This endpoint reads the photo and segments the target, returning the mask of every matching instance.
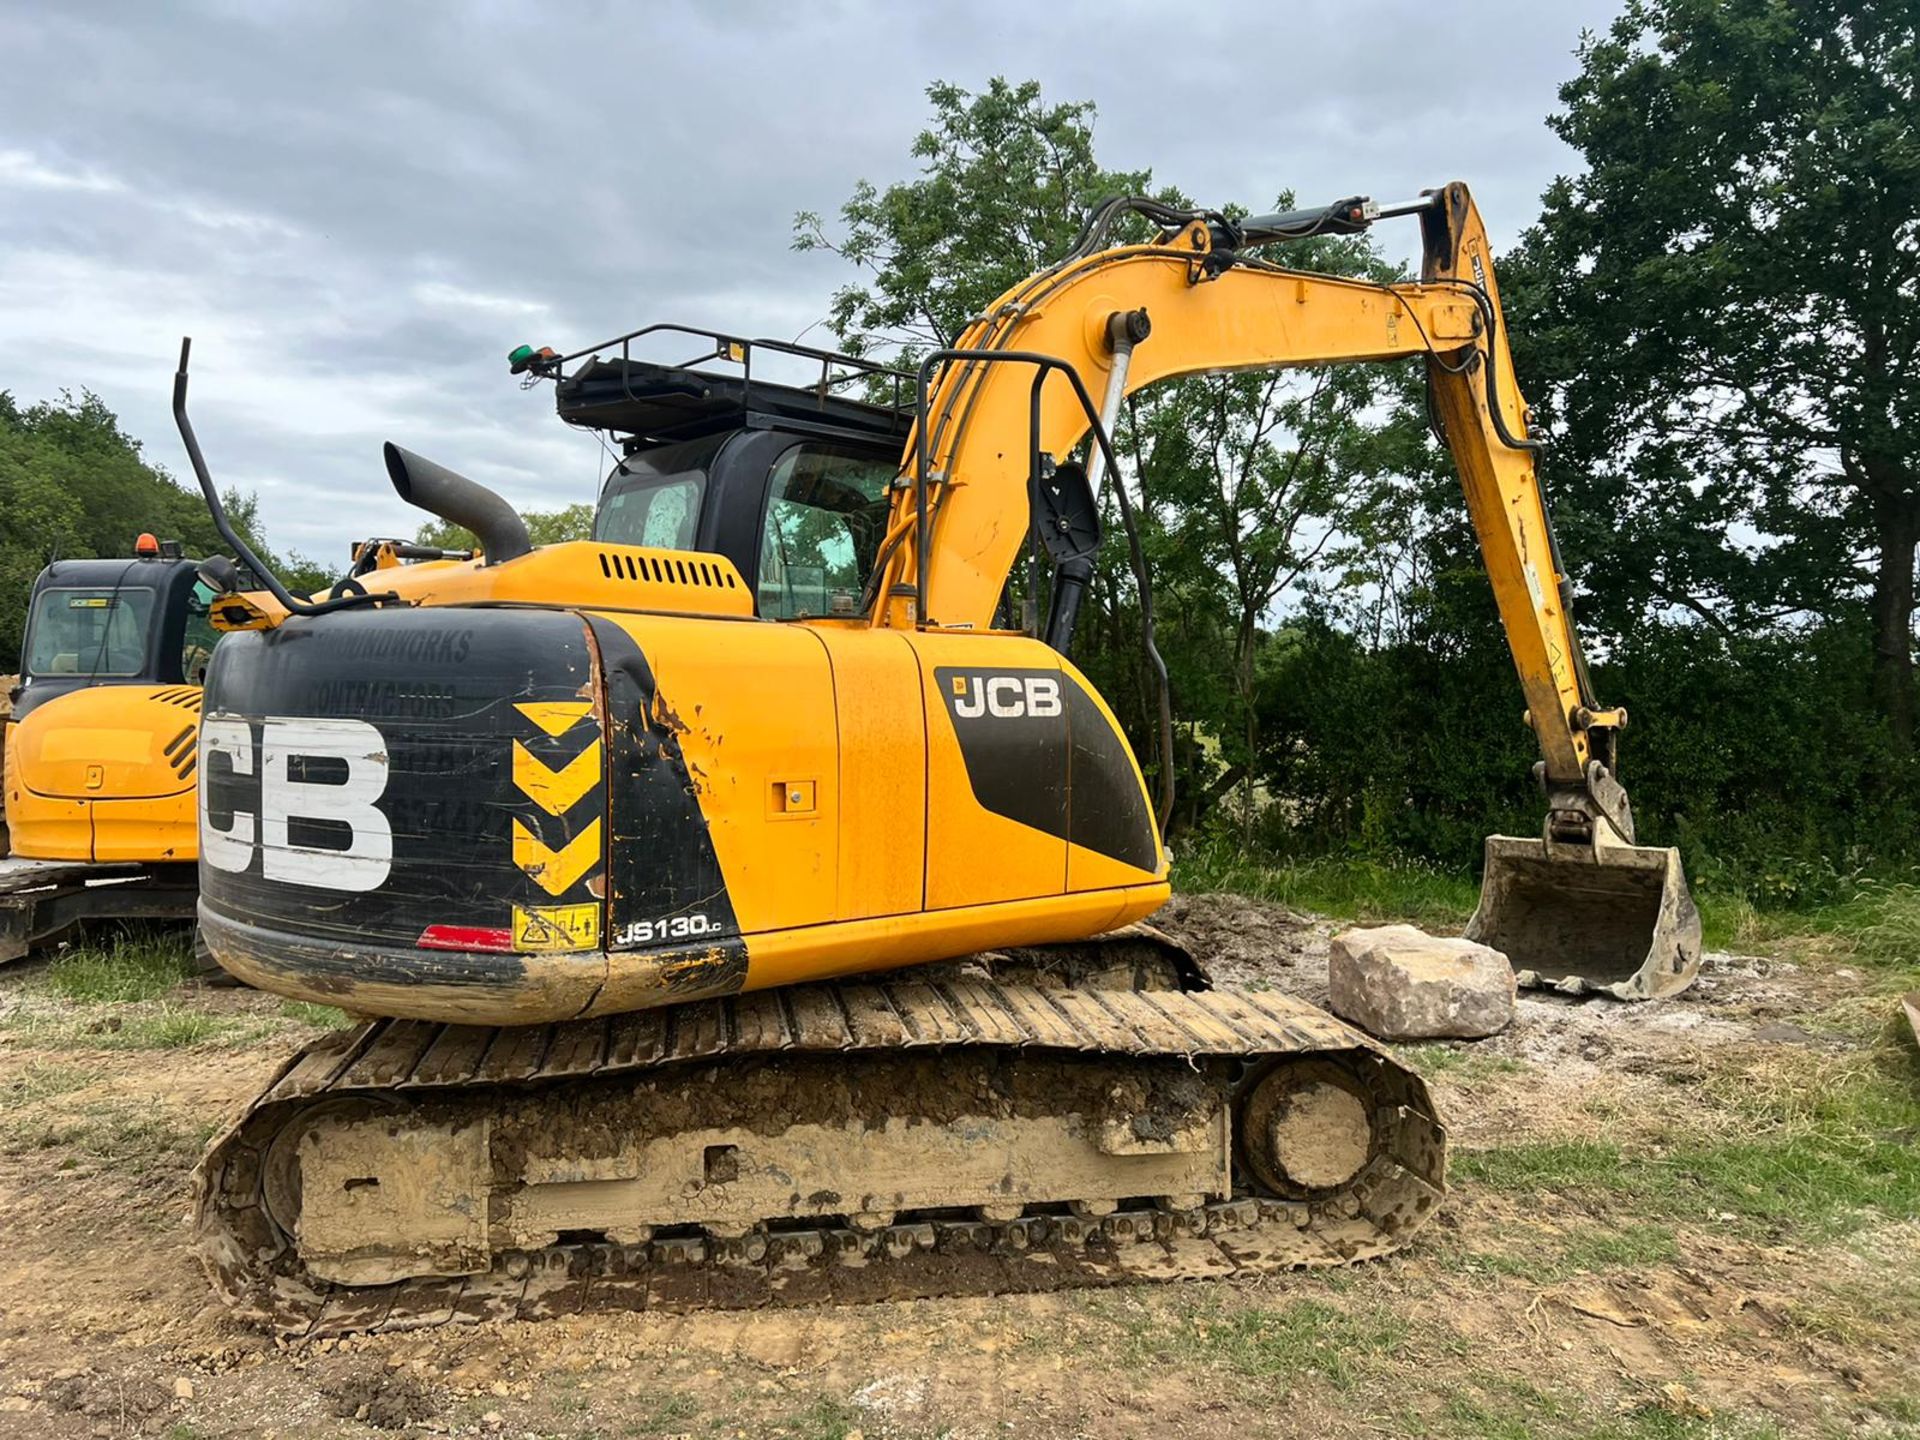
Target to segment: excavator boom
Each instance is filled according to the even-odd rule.
[[[1504,949],[1524,981],[1640,999],[1684,988],[1698,968],[1700,927],[1675,851],[1636,845],[1630,807],[1614,773],[1616,737],[1627,716],[1596,701],[1571,613],[1571,583],[1560,557],[1538,470],[1540,443],[1514,375],[1487,234],[1465,185],[1455,182],[1391,212],[1419,215],[1424,253],[1421,281],[1390,285],[1287,269],[1255,257],[1257,247],[1300,234],[1359,231],[1379,213],[1364,200],[1236,225],[1194,216],[1150,243],[1076,255],[1012,288],[963,335],[927,403],[919,485],[898,492],[881,603],[883,624],[908,628],[988,627],[1026,533],[1003,518],[1024,505],[1031,485],[1028,456],[1005,442],[1037,407],[1037,450],[1065,456],[1095,423],[1062,372],[1034,377],[1014,356],[1047,354],[1108,396],[1102,421],[1110,429],[1123,396],[1168,378],[1221,371],[1424,358],[1436,426],[1453,456],[1542,757],[1538,773],[1549,807],[1541,838],[1490,837],[1481,905],[1467,933]]]

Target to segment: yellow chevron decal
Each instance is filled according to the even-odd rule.
[[[515,786],[554,817],[563,815],[599,781],[601,770],[601,741],[596,738],[585,750],[558,770],[552,769],[531,754],[520,740],[513,741],[513,778]]]
[[[559,896],[580,880],[595,865],[600,855],[601,822],[597,817],[558,852],[545,845],[517,818],[513,822],[513,862],[551,895]]]
[[[558,737],[576,724],[592,710],[592,701],[572,702],[538,702],[516,703],[515,709],[551,737]]]

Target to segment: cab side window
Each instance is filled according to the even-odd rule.
[[[827,445],[801,444],[784,453],[773,468],[760,550],[758,586],[759,613],[765,618],[794,619],[831,614],[836,596],[856,603],[870,573],[887,524],[894,465]]]
[[[202,582],[196,580],[189,595],[182,647],[181,676],[188,684],[203,685],[214,646],[220,636],[210,620],[210,608],[213,592]]]

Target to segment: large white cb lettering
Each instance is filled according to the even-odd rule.
[[[385,882],[391,871],[393,843],[390,821],[375,805],[388,784],[390,764],[382,735],[369,723],[348,719],[269,719],[263,724],[259,758],[259,816],[235,804],[226,830],[214,826],[209,811],[211,780],[200,785],[201,855],[211,867],[234,873],[246,871],[258,842],[264,878],[347,892],[371,891]],[[200,736],[204,764],[216,753],[227,755],[234,777],[254,775],[256,756],[249,723],[233,717],[207,717]],[[294,844],[289,823],[298,820],[331,822],[348,830],[345,847]],[[326,769],[344,768],[344,779],[312,780],[292,774],[294,761],[321,761]]]
[[[378,889],[390,874],[393,849],[390,821],[373,803],[383,794],[389,778],[389,758],[381,734],[372,725],[353,719],[268,720],[263,728],[261,845],[265,878],[350,892]],[[291,844],[288,821],[297,818],[343,823],[351,834],[345,850]],[[343,783],[315,783],[290,777],[289,762],[295,759],[343,761],[347,772]]]
[[[207,717],[202,724],[200,741],[202,781],[199,787],[200,854],[209,866],[235,874],[247,870],[255,845],[255,818],[250,812],[234,809],[229,829],[220,830],[211,823],[208,800],[213,787],[206,773],[214,753],[227,755],[234,776],[251,776],[254,772],[254,749],[250,726],[243,720],[226,717]]]

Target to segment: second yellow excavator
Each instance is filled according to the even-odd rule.
[[[1612,767],[1621,714],[1594,701],[1580,659],[1478,214],[1457,183],[1398,207],[1361,201],[1244,220],[1126,199],[1101,207],[1070,254],[1009,292],[959,342],[905,375],[797,347],[660,326],[570,356],[516,351],[515,368],[554,380],[561,417],[620,438],[591,541],[537,548],[499,497],[391,444],[385,459],[401,496],[476,533],[479,559],[368,570],[325,600],[222,596],[201,737],[202,929],[223,966],[262,988],[382,1018],[303,1051],[210,1150],[199,1174],[198,1234],[219,1290],[251,1316],[308,1333],[573,1309],[739,1305],[1041,1287],[1340,1263],[1396,1249],[1430,1214],[1444,1183],[1444,1131],[1420,1079],[1364,1037],[1298,1000],[1210,988],[1196,960],[1140,925],[1169,895],[1158,807],[1108,706],[1067,656],[1097,545],[1114,418],[1127,393],[1164,378],[1214,370],[1424,357],[1540,741],[1550,817],[1541,840],[1493,840],[1478,932],[1538,979],[1650,995],[1685,984],[1698,960],[1699,929],[1673,852],[1639,847]],[[1260,253],[1303,235],[1354,231],[1395,213],[1419,217],[1426,256],[1421,281],[1389,286],[1283,268]],[[817,387],[771,385],[752,371],[772,351],[820,363]],[[1046,571],[1047,616],[1015,623],[1023,550]],[[679,366],[635,359],[634,343],[679,333],[710,348]],[[184,349],[175,412],[217,521],[219,498],[185,417]],[[1107,243],[1129,211],[1160,227],[1150,244]],[[838,396],[845,379],[900,387],[893,405]],[[1132,545],[1150,647],[1151,591]]]

